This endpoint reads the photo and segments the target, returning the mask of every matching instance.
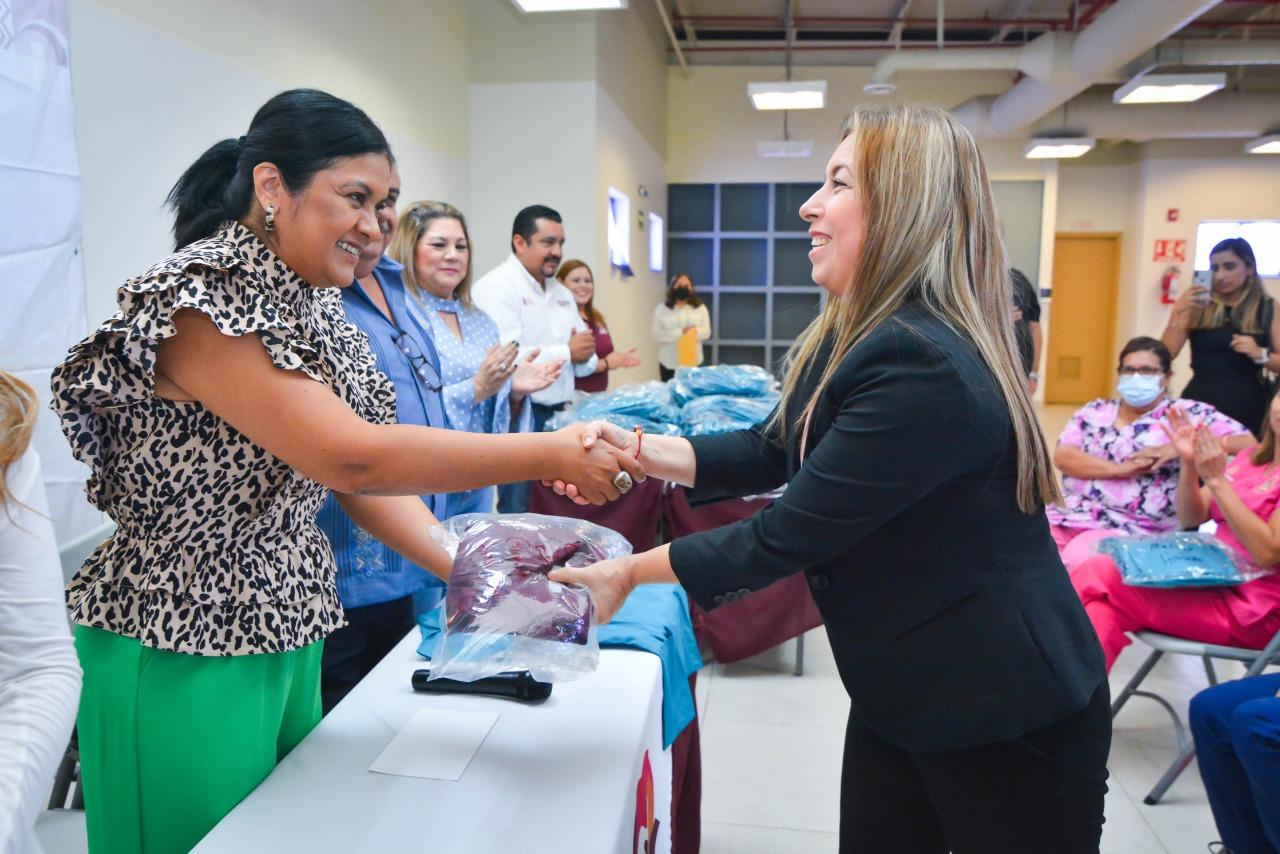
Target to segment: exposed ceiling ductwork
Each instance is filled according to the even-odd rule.
[[[1073,99],[1069,106],[1071,125],[1085,130],[1092,137],[1140,142],[1162,139],[1223,138],[1254,138],[1280,126],[1280,100],[1271,93],[1248,94],[1225,92],[1197,102],[1140,107],[1115,104],[1107,94],[1087,94]],[[1050,130],[1055,126],[1046,121],[1037,130]]]
[[[1124,68],[1120,76],[1126,79],[1161,66],[1219,66],[1280,65],[1280,46],[1273,42],[1226,42],[1222,40],[1199,39],[1189,40],[1169,41],[1148,52]]]
[[[1051,74],[1044,78],[1026,77],[1003,94],[995,97],[974,99],[958,107],[953,113],[978,137],[1005,137],[1021,132],[1039,119],[1096,83],[1104,81],[1193,20],[1216,6],[1220,0],[1122,0],[1104,11],[1076,36],[1067,36],[1071,43],[1064,62],[1055,62]]]
[[[893,91],[895,74],[906,71],[944,72],[949,71],[997,70],[1017,71],[1037,80],[1050,80],[1056,75],[1069,73],[1070,54],[1073,43],[1070,33],[1047,33],[1020,47],[995,47],[975,49],[920,50],[904,50],[885,55],[875,64],[872,79],[863,89],[870,93],[883,94]],[[1200,39],[1166,43],[1148,51],[1119,71],[1101,75],[1093,83],[1119,82],[1161,66],[1225,66],[1280,65],[1280,46],[1272,42],[1227,42],[1220,40]]]
[[[875,64],[872,80],[863,88],[870,93],[883,94],[894,90],[893,79],[895,74],[901,71],[947,71],[1002,70],[1019,71],[1030,77],[1047,80],[1056,73],[1055,66],[1065,69],[1072,40],[1071,34],[1054,32],[1045,34],[1020,47],[990,47],[973,49],[905,50],[885,55]]]

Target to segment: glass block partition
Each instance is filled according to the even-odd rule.
[[[730,183],[722,184],[670,184],[668,192],[668,274],[689,273],[713,320],[709,356],[712,363],[746,363],[768,368],[777,373],[790,345],[821,309],[824,292],[810,280],[808,227],[797,213],[800,205],[820,186],[816,183]]]

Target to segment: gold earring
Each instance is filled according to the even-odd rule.
[[[264,227],[267,232],[273,232],[275,225],[275,208],[273,204],[267,208],[264,219]]]

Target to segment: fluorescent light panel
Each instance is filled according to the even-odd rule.
[[[803,158],[812,156],[814,143],[812,140],[788,140],[782,141],[757,142],[757,155],[764,158]]]
[[[827,84],[825,80],[817,81],[795,81],[764,83],[748,83],[748,94],[754,108],[760,110],[821,109],[825,107],[826,91]]]
[[[1028,159],[1062,159],[1080,157],[1095,147],[1096,142],[1095,138],[1086,138],[1082,137],[1068,138],[1034,138],[1030,140],[1024,149],[1024,157]]]
[[[1280,154],[1280,133],[1259,137],[1246,143],[1244,150],[1250,154]]]
[[[1125,104],[1178,103],[1196,101],[1225,87],[1227,74],[1219,72],[1208,73],[1168,74],[1149,74],[1136,76],[1113,92],[1113,102]]]
[[[570,11],[625,9],[627,0],[512,0],[520,11],[527,13],[537,13]]]

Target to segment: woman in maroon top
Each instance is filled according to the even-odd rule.
[[[598,359],[595,373],[584,377],[580,376],[575,379],[575,389],[586,392],[604,392],[608,385],[608,372],[616,369],[637,367],[641,364],[636,349],[616,351],[602,314],[593,307],[594,281],[591,269],[584,261],[572,259],[563,263],[556,275],[557,279],[572,292],[580,314],[594,336],[596,355]]]

